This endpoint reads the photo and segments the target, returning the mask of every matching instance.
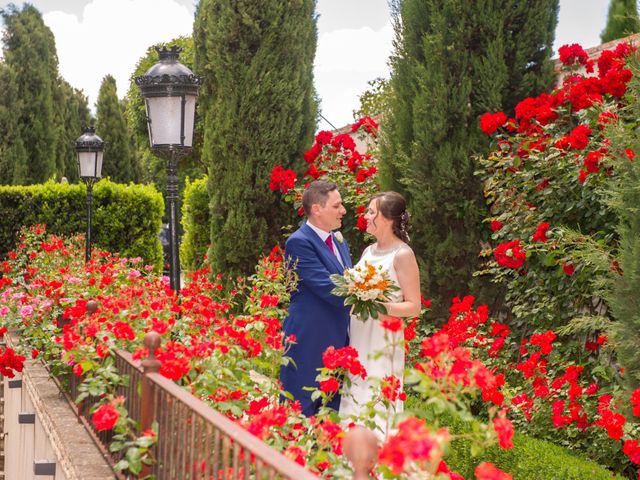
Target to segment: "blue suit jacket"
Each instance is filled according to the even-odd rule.
[[[311,392],[303,390],[303,387],[317,387],[316,377],[322,365],[322,353],[330,346],[341,348],[348,345],[349,307],[344,306],[344,298],[333,295],[331,291],[335,286],[328,277],[333,273],[342,274],[344,269],[352,267],[351,257],[346,242],[334,241],[344,263],[344,268],[328,247],[306,223],[290,236],[285,245],[285,255],[291,263],[297,262],[296,271],[299,279],[297,290],[292,294],[288,317],[285,319],[283,327],[285,338],[293,333],[298,341],[286,353],[294,362],[282,367],[280,375],[284,390],[289,392],[302,404],[302,412],[306,415],[316,414],[319,404],[311,401]],[[340,400],[337,394],[329,405],[337,410]]]

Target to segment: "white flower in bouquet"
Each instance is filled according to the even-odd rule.
[[[351,311],[361,319],[366,320],[370,317],[378,319],[378,313],[387,313],[382,303],[388,301],[390,293],[399,289],[390,279],[387,272],[364,261],[364,264],[345,270],[344,275],[332,275],[331,279],[336,286],[332,292],[336,295],[345,297],[345,305],[352,305]]]

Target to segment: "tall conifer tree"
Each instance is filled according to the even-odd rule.
[[[19,184],[40,183],[52,177],[56,172],[55,146],[56,142],[56,130],[54,110],[54,92],[58,76],[58,64],[53,34],[45,25],[38,10],[26,3],[21,10],[12,5],[0,11],[5,23],[3,56],[6,67],[10,70],[10,74],[2,77],[12,84],[4,86],[12,95],[5,97],[3,101],[11,113],[11,120],[15,125],[14,136],[2,138],[4,157],[0,162],[13,168],[11,179],[3,177],[2,182]]]
[[[57,140],[56,144],[55,155],[57,162],[57,173],[60,178],[65,177],[70,182],[77,182],[79,178],[74,141],[83,133],[83,127],[91,123],[89,110],[86,96],[80,91],[74,88],[65,80],[60,78],[54,91],[56,136]]]
[[[0,89],[3,93],[0,96],[0,132],[3,132],[0,136],[0,184],[12,184],[14,176],[14,164],[13,160],[14,156],[15,142],[18,138],[18,126],[13,117],[12,110],[16,102],[17,88],[15,80],[15,73],[7,66],[0,61]]]
[[[209,189],[211,197],[211,246],[209,257],[214,271],[252,272],[257,256],[281,240],[281,226],[290,223],[290,212],[268,188],[271,169],[278,164],[301,171],[303,155],[311,143],[316,121],[316,103],[313,84],[313,64],[317,40],[315,0],[297,0],[289,2],[266,0],[258,2],[223,0],[202,0],[197,9],[194,36],[196,59],[195,71],[205,78],[200,101],[204,124],[203,158],[209,169]]]
[[[601,39],[602,43],[625,37],[635,33],[640,32],[640,20],[636,0],[611,0],[609,7],[607,18],[607,24],[601,34]]]
[[[475,165],[472,156],[488,148],[488,139],[477,126],[480,115],[487,111],[511,110],[522,97],[537,94],[551,86],[554,80],[553,67],[550,61],[558,8],[558,0],[542,0],[538,2],[522,2],[518,0],[399,0],[394,3],[396,39],[392,65],[390,112],[384,120],[382,150],[382,177],[386,187],[399,190],[408,197],[414,228],[413,246],[421,264],[424,294],[435,300],[436,311],[442,314],[453,296],[468,293],[472,274],[476,268],[482,235],[481,219],[485,216],[481,182],[474,176]]]
[[[105,158],[102,175],[116,182],[125,183],[137,180],[135,176],[135,149],[132,143],[132,138],[128,130],[123,107],[117,96],[117,88],[115,78],[110,75],[105,75],[100,88],[96,105],[96,133],[106,142]]]

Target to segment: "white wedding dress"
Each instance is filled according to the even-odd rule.
[[[364,381],[360,376],[353,377],[349,374],[350,384],[342,394],[339,412],[341,417],[346,419],[352,415],[359,416],[367,403],[380,393],[379,381],[390,375],[394,375],[400,380],[402,389],[404,362],[403,331],[393,333],[381,327],[378,319],[369,318],[365,322],[353,315],[350,322],[350,345],[358,351],[360,361],[366,369],[367,377]],[[378,251],[375,244],[366,248],[357,265],[362,265],[365,261],[388,272],[390,279],[398,286],[398,278],[393,264],[396,253],[408,245],[404,244],[385,251]],[[374,420],[377,428],[376,435],[381,439],[387,437],[390,432],[394,417],[404,409],[402,400],[397,400],[387,409],[381,401],[375,405],[376,413]],[[390,302],[399,302],[403,300],[402,292],[398,290],[390,295]],[[370,377],[375,377],[379,382],[373,381]]]

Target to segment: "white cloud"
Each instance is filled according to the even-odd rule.
[[[388,58],[392,51],[393,29],[390,22],[377,31],[369,27],[336,30],[320,34],[314,67],[316,89],[322,101],[321,107],[323,115],[338,128],[353,120],[352,112],[359,107],[358,97],[367,87],[367,82],[378,77],[389,78]],[[328,124],[321,122],[321,128],[327,128]]]
[[[194,8],[188,6],[186,0],[94,0],[87,4],[81,14],[78,6],[73,9],[65,2],[58,1],[55,11],[50,8],[56,1],[32,0],[32,4],[45,10],[43,19],[55,35],[61,75],[75,87],[82,89],[89,98],[89,105],[93,109],[101,82],[106,73],[116,77],[119,97],[124,97],[136,64],[150,45],[192,33]],[[358,97],[367,87],[367,82],[375,78],[389,76],[388,58],[392,51],[393,31],[386,2],[382,0],[319,0],[318,5],[320,31],[314,68],[316,89],[321,99],[322,114],[338,127],[352,122],[352,111],[359,107]],[[561,0],[561,5],[555,47],[568,43],[580,43],[586,47],[599,44],[599,32],[604,28],[609,0]],[[356,11],[361,13],[356,20],[344,21]],[[329,127],[325,122],[320,122],[320,129]]]
[[[145,53],[148,47],[156,43],[167,41],[182,35],[191,35],[193,23],[192,13],[185,7],[172,0],[95,0],[85,7],[81,18],[61,11],[52,11],[43,15],[44,22],[52,31],[56,39],[60,73],[72,86],[82,89],[89,98],[89,106],[93,109],[102,79],[109,73],[116,79],[119,97],[123,97],[128,89],[130,76],[133,72],[136,64]]]

